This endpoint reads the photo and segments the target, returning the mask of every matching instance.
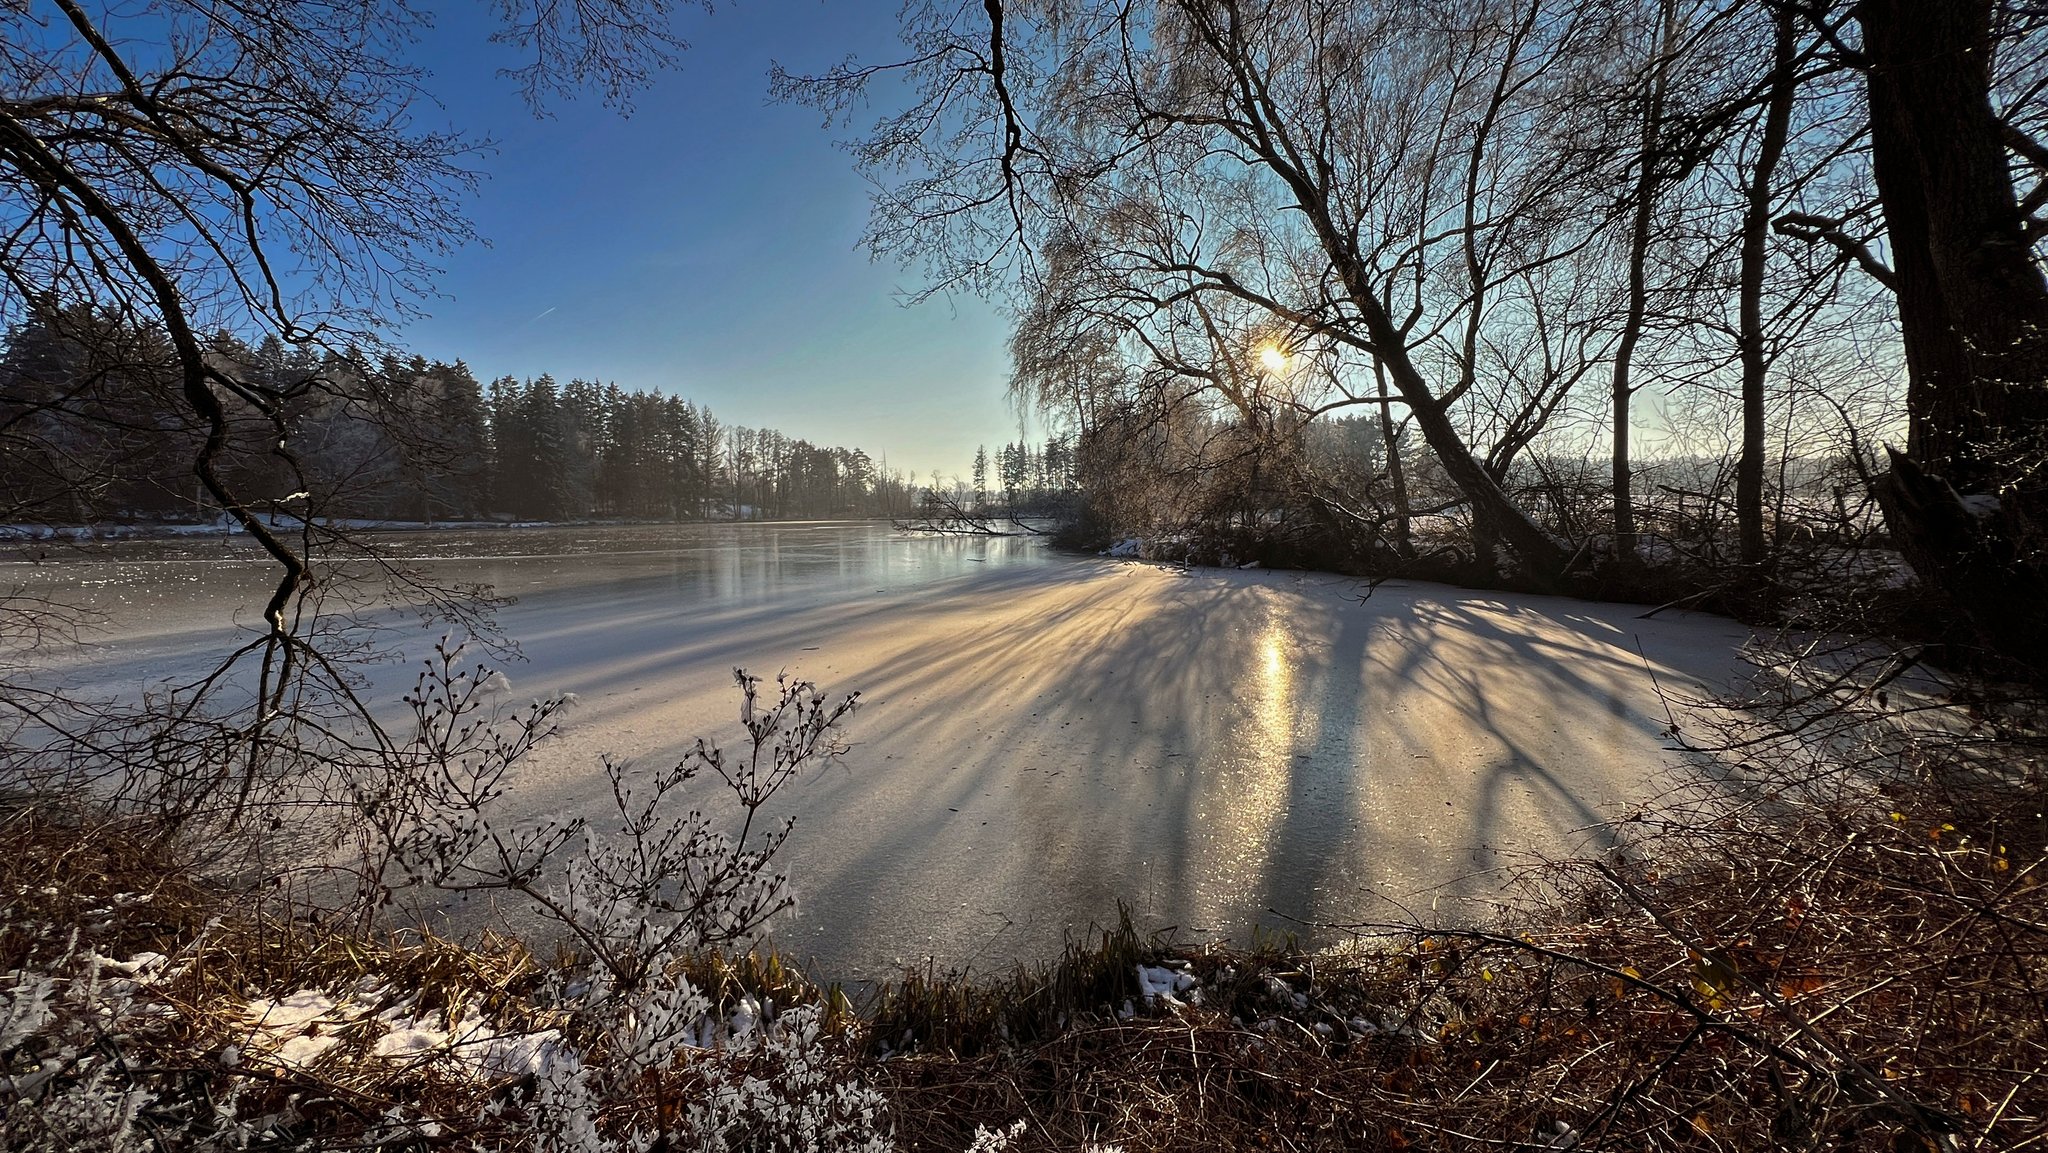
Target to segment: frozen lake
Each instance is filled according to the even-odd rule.
[[[1670,788],[1664,710],[1647,670],[1679,693],[1730,682],[1746,629],[1723,618],[1563,600],[1389,582],[1369,596],[1352,580],[1302,573],[1174,568],[1054,553],[1024,538],[908,538],[872,523],[490,530],[392,534],[379,539],[445,581],[487,581],[520,599],[501,618],[528,658],[508,670],[518,696],[576,692],[564,734],[522,774],[508,802],[531,817],[601,810],[600,751],[648,762],[675,758],[701,734],[736,741],[731,668],[800,674],[835,692],[862,691],[846,759],[797,785],[784,808],[799,820],[785,859],[804,904],[776,925],[776,943],[826,977],[875,978],[924,961],[992,968],[1056,952],[1064,935],[1113,917],[1120,897],[1149,925],[1244,938],[1252,925],[1355,920],[1497,894],[1503,865],[1601,843],[1600,823]],[[192,667],[233,638],[235,610],[251,620],[264,572],[238,545],[180,540],[42,560],[12,544],[0,581],[66,587],[100,602],[111,618],[83,651],[46,661],[45,672],[120,687]],[[411,674],[395,670],[381,690],[393,701]]]

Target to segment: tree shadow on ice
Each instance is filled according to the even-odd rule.
[[[1334,605],[1329,623],[1327,653],[1316,647],[1299,654],[1283,689],[1281,705],[1292,719],[1287,747],[1277,750],[1277,766],[1285,776],[1284,796],[1266,844],[1259,900],[1247,915],[1254,921],[1269,913],[1288,923],[1324,919],[1346,905],[1343,891],[1365,889],[1378,880],[1373,861],[1379,847],[1360,843],[1361,809],[1371,804],[1372,773],[1377,769],[1363,727],[1374,702],[1362,674],[1367,659],[1370,621],[1362,605]],[[1250,924],[1234,927],[1241,936]]]
[[[914,899],[932,919],[985,915],[1001,929],[982,947],[1000,957],[1057,945],[1060,933],[1109,916],[1120,897],[1155,922],[1242,935],[1266,908],[1291,916],[1353,919],[1370,896],[1484,898],[1499,893],[1501,851],[1609,845],[1609,805],[1650,791],[1664,720],[1628,627],[1571,601],[1508,604],[1410,589],[1363,606],[1270,580],[1194,577],[1128,594],[1114,583],[1027,591],[1001,622],[976,622],[973,604],[932,603],[946,640],[879,663],[861,677],[881,702],[862,723],[887,730],[895,748],[930,751],[928,762],[831,780],[810,798],[873,816],[874,838],[805,873],[815,907]],[[1729,670],[1733,627],[1715,620],[1703,644],[1699,622],[1646,622],[1638,628],[1662,678],[1709,682]]]
[[[659,587],[620,589],[616,595],[594,599],[586,593],[535,596],[514,609],[510,624],[518,631],[536,678],[551,690],[574,691],[584,698],[572,720],[577,726],[602,730],[624,713],[642,706],[632,703],[604,704],[607,695],[710,677],[722,689],[733,666],[763,672],[824,663],[822,659],[803,660],[824,640],[903,619],[906,598],[914,598],[917,615],[1014,596],[1048,583],[1042,569],[1002,569],[972,573],[907,593],[853,592],[792,606],[785,602],[705,609],[691,602],[670,600]],[[830,672],[807,666],[806,673],[832,691],[862,690],[871,700],[877,695],[866,669],[854,666]],[[679,754],[697,734],[678,734],[672,751]]]
[[[912,882],[931,915],[956,916],[961,908],[999,910],[1013,923],[986,947],[998,957],[1057,943],[1062,931],[1113,916],[1118,898],[1143,899],[1132,883],[1147,876],[1172,888],[1186,871],[1187,821],[1200,730],[1195,727],[1204,692],[1228,691],[1228,680],[1202,654],[1239,619],[1225,589],[1171,588],[1167,627],[1130,628],[1134,614],[1147,610],[1114,577],[1076,590],[1070,585],[1029,594],[998,622],[959,619],[942,644],[906,651],[862,674],[878,703],[861,723],[887,732],[889,745],[931,756],[927,762],[826,781],[804,803],[887,818],[870,844],[837,858],[829,872],[805,868],[813,907],[899,898],[875,887]],[[1179,896],[1170,890],[1159,904],[1178,906]]]
[[[1728,621],[1632,621],[1631,610],[1528,597],[1508,602],[1417,586],[1383,586],[1368,604],[1342,598],[1345,584],[1286,574],[1194,573],[1179,577],[1107,566],[981,570],[898,594],[849,594],[801,606],[677,607],[653,593],[539,606],[547,626],[527,636],[546,678],[586,695],[574,723],[599,735],[647,704],[603,693],[705,678],[740,663],[763,672],[814,644],[826,650],[800,668],[832,691],[863,690],[849,771],[827,771],[788,797],[802,828],[790,851],[808,911],[777,935],[784,948],[835,951],[838,968],[882,975],[926,950],[956,961],[1011,958],[1056,949],[1065,933],[1111,918],[1121,897],[1151,922],[1242,936],[1267,908],[1306,919],[1354,920],[1375,896],[1484,898],[1498,892],[1495,849],[1525,842],[1549,851],[1586,826],[1597,848],[1610,803],[1651,777],[1663,718],[1632,637],[1637,634],[1666,682],[1711,682],[1728,672],[1735,643]],[[589,782],[570,773],[541,787],[571,807]]]
[[[1452,799],[1438,847],[1473,853],[1473,864],[1489,871],[1530,859],[1528,853],[1597,852],[1615,847],[1618,807],[1643,802],[1667,791],[1677,756],[1665,746],[1672,703],[1659,694],[1675,685],[1710,685],[1732,677],[1741,631],[1729,622],[1707,617],[1673,621],[1639,621],[1625,605],[1605,612],[1574,602],[1531,597],[1508,602],[1418,594],[1399,612],[1384,615],[1384,641],[1375,646],[1380,681],[1414,690],[1399,710],[1423,726],[1442,726],[1446,719],[1483,739],[1480,761],[1467,781],[1439,775],[1430,784]],[[1501,880],[1474,868],[1441,890],[1448,897],[1483,900],[1500,892]],[[1416,853],[1421,832],[1405,834]]]

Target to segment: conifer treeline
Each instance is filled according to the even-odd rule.
[[[963,508],[987,509],[996,508],[1020,515],[1050,516],[1064,514],[1080,486],[1079,468],[1071,440],[1056,437],[1035,446],[1024,440],[1001,445],[992,458],[985,445],[977,446],[969,480],[952,480],[949,495],[934,477],[934,487]]]
[[[598,517],[666,520],[894,516],[911,507],[917,495],[908,477],[885,471],[861,449],[819,445],[775,431],[723,424],[708,408],[677,396],[578,379],[559,384],[550,374],[524,380],[505,375],[481,387],[465,364],[432,362],[416,357],[404,363],[383,362],[381,392],[429,401],[437,446],[428,446],[415,469],[429,499],[427,507],[386,512],[411,518],[502,516],[541,521]],[[404,459],[402,436],[393,457]]]
[[[463,362],[291,349],[272,336],[254,347],[220,334],[211,350],[249,383],[291,396],[285,442],[296,468],[272,451],[269,423],[230,394],[221,398],[236,415],[224,468],[235,488],[279,509],[302,507],[314,515],[404,520],[757,519],[908,516],[930,489],[957,490],[963,482],[932,475],[925,484],[856,448],[819,445],[772,430],[729,425],[687,398],[576,379],[502,377],[484,385]],[[0,365],[0,413],[8,450],[0,460],[0,520],[60,524],[129,517],[173,517],[213,513],[190,479],[202,429],[137,425],[130,414],[134,397],[174,387],[169,351],[161,340],[81,309],[41,315],[12,327]],[[1071,453],[1058,442],[1005,447],[1005,487],[1014,502],[1054,485],[1071,485]]]
[[[482,391],[480,430],[486,448],[484,474],[471,499],[495,513],[542,521],[596,516],[651,519],[800,518],[895,515],[910,507],[916,496],[907,477],[883,471],[864,450],[821,446],[773,430],[724,425],[706,408],[680,397],[575,379],[563,385],[544,374],[528,381],[502,376]],[[465,365],[415,365],[414,391],[475,390]]]

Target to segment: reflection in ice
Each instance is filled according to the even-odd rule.
[[[1278,619],[1268,618],[1247,654],[1242,696],[1233,701],[1218,744],[1199,766],[1207,793],[1201,837],[1203,848],[1191,864],[1198,877],[1197,924],[1227,925],[1247,907],[1255,907],[1276,830],[1288,807],[1297,711],[1290,639]]]

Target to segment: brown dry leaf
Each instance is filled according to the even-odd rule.
[[[1779,994],[1787,999],[1795,999],[1801,996],[1815,992],[1825,987],[1827,983],[1824,978],[1813,974],[1787,976],[1780,979]]]

